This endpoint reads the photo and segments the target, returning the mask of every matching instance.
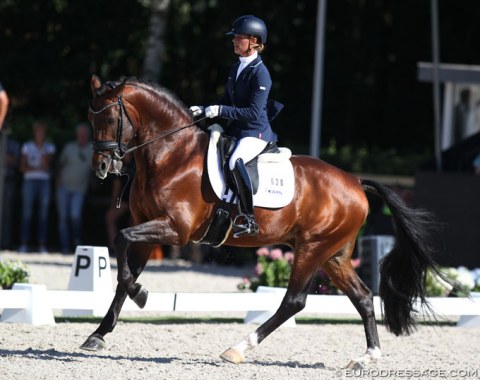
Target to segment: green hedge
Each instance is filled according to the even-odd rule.
[[[374,147],[347,145],[341,147],[337,146],[335,140],[331,140],[327,146],[320,149],[320,158],[325,161],[348,172],[359,173],[382,174],[413,176],[418,169],[425,163],[432,159],[433,155],[429,150],[424,152],[400,150],[393,148],[385,150],[379,147]],[[294,154],[309,154],[309,148],[303,145],[287,144],[279,144],[288,146]]]

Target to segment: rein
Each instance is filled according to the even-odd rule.
[[[123,152],[127,154],[138,149],[143,147],[160,139],[173,134],[182,130],[185,129],[195,126],[197,122],[198,122],[205,119],[207,117],[203,117],[199,119],[192,123],[178,128],[174,128],[163,131],[167,133],[165,133],[158,136],[141,144],[128,149]]]

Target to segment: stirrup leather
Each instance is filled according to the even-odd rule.
[[[233,237],[236,238],[247,235],[255,236],[259,234],[259,227],[255,220],[253,216],[243,215],[245,214],[240,214],[235,217],[233,224]]]

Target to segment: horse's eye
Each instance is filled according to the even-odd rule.
[[[107,118],[107,120],[106,120],[108,125],[110,125],[114,124],[114,119],[112,118]]]

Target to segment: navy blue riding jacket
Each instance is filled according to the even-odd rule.
[[[269,121],[273,119],[283,106],[275,101],[267,101],[272,84],[269,72],[259,56],[245,67],[236,80],[237,71],[240,61],[233,65],[229,72],[224,95],[220,101],[220,107],[219,116],[230,120],[225,131],[229,135],[237,138],[254,137],[270,142],[277,142],[277,136],[272,130]]]

